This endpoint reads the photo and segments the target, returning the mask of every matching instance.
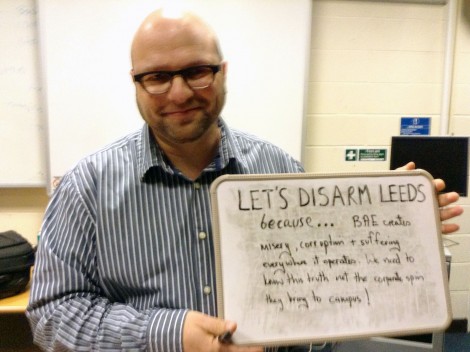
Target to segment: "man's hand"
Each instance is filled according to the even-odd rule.
[[[450,205],[458,201],[459,197],[458,193],[454,192],[448,192],[446,193],[442,193],[438,195],[438,201],[440,208],[440,220],[443,221],[451,219],[462,214],[464,209],[458,205]],[[441,223],[441,230],[443,234],[448,234],[456,231],[459,229],[459,225],[454,223]],[[440,179],[434,179],[433,181],[437,192],[442,192],[445,188],[445,182]],[[414,170],[416,167],[414,162],[409,162],[409,163],[397,169],[398,170]]]
[[[231,343],[223,343],[219,341],[218,337],[227,332],[234,333],[236,329],[236,323],[209,316],[199,312],[191,311],[186,316],[183,328],[183,348],[184,352],[262,352],[264,348],[260,347],[244,347],[235,345]]]

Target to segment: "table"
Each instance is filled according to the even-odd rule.
[[[0,299],[0,314],[15,313],[24,313],[26,309],[28,302],[30,293],[29,286],[24,292],[17,294],[19,295],[11,296],[6,298]]]

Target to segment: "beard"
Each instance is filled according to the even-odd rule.
[[[212,128],[217,127],[217,123],[220,110],[216,107],[211,111],[203,109],[194,112],[194,116],[182,117],[177,117],[169,116],[158,111],[154,111],[147,109],[137,100],[137,104],[140,114],[150,127],[153,134],[157,141],[163,141],[168,144],[182,144],[191,143],[200,140]]]
[[[157,122],[151,127],[154,134],[158,139],[158,137],[174,144],[181,144],[194,142],[200,140],[210,129],[217,121],[217,117],[210,116],[204,113],[201,118],[192,121],[188,123],[180,123],[175,125],[172,121],[167,121],[170,119],[164,119]]]

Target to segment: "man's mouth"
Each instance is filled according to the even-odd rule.
[[[189,114],[195,111],[201,109],[198,107],[191,107],[193,108],[188,108],[171,110],[163,112],[163,115],[166,116],[185,115]]]

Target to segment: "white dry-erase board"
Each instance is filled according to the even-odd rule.
[[[393,172],[344,174],[225,175],[216,180],[211,187],[217,274],[217,298],[219,315],[239,324],[233,339],[236,344],[284,345],[302,342],[329,341],[368,336],[387,336],[428,332],[445,329],[451,320],[448,286],[441,239],[438,207],[431,176],[423,171]]]
[[[0,187],[33,187],[44,186],[46,182],[46,147],[44,121],[44,116],[40,97],[41,89],[39,75],[38,52],[39,48],[38,43],[35,0],[0,0],[0,7],[0,171]]]
[[[47,78],[44,83],[47,100],[48,121],[49,181],[61,176],[81,158],[141,126],[142,120],[136,108],[134,88],[130,75],[130,45],[137,27],[148,13],[166,3],[192,9],[206,20],[219,35],[224,58],[228,63],[226,106],[222,114],[229,125],[265,138],[285,149],[300,160],[303,135],[304,98],[308,75],[311,21],[311,0],[188,0],[184,1],[126,0],[38,0],[43,70]]]

